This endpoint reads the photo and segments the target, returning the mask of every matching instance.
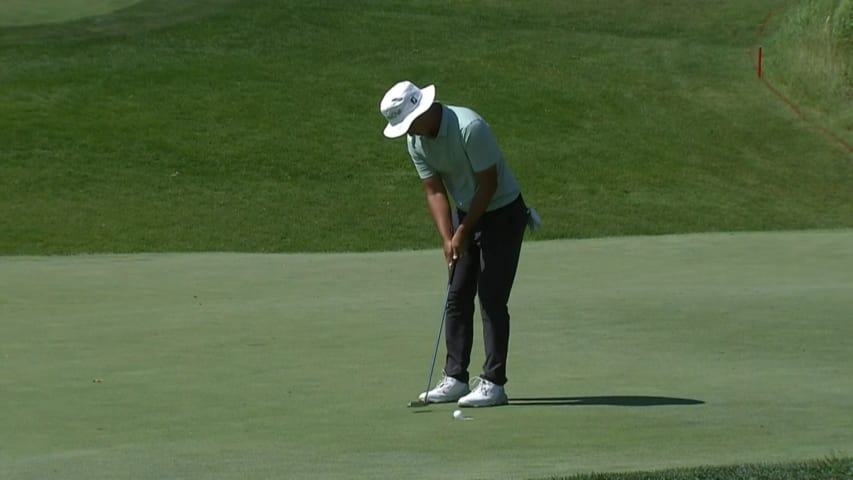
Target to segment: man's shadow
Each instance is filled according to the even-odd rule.
[[[509,405],[518,406],[613,406],[636,407],[690,405],[700,405],[706,403],[700,400],[681,398],[650,396],[591,396],[569,397],[515,397],[509,399]]]

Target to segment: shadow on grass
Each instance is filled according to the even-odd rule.
[[[541,397],[529,398],[515,397],[509,399],[509,405],[516,406],[613,406],[636,407],[661,406],[688,405],[700,405],[705,403],[704,401],[692,399],[666,397],[648,396],[585,396],[583,397]]]

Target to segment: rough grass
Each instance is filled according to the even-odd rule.
[[[767,39],[765,71],[768,77],[793,99],[821,121],[826,123],[849,143],[853,143],[853,0],[807,0],[796,3],[790,9],[779,11],[779,25]]]
[[[778,464],[757,464],[717,467],[708,467],[684,469],[676,469],[651,472],[641,472],[614,474],[584,474],[567,477],[552,477],[552,480],[706,480],[848,480],[853,478],[853,458],[832,456],[822,459],[805,462],[801,462]]]

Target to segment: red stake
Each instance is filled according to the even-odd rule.
[[[757,70],[758,78],[762,78],[762,47],[759,47],[758,52],[758,61]]]

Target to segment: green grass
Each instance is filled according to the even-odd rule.
[[[119,14],[60,26],[9,30],[0,34],[0,155],[1,253],[10,254],[164,251],[355,251],[431,247],[435,242],[416,176],[401,142],[382,138],[378,99],[398,78],[437,83],[440,100],[472,106],[489,119],[531,203],[538,207],[549,227],[537,239],[717,231],[853,227],[853,165],[847,152],[804,124],[756,80],[748,56],[759,22],[778,2],[686,2],[671,5],[640,2],[538,2],[529,8],[506,2],[421,2],[415,13],[406,2],[290,2],[249,0],[240,2],[143,2]]]
[[[185,0],[0,2],[0,181],[0,478],[447,478],[446,467],[462,478],[813,478],[851,478],[851,302],[853,170],[850,153],[813,124],[850,139],[850,0],[830,1],[454,0],[396,1]],[[530,202],[542,212],[546,227],[526,244],[512,303],[514,330],[509,390],[513,406],[475,412],[473,422],[453,422],[447,405],[418,414],[403,408],[424,383],[444,281],[432,224],[402,142],[383,139],[378,103],[387,87],[404,78],[438,85],[439,100],[473,107],[488,118]],[[764,34],[768,79],[807,112],[808,125],[757,80],[748,53]],[[680,234],[763,230],[783,233]]]
[[[0,378],[0,465],[7,479],[302,478],[543,478],[593,472],[621,472],[796,461],[853,453],[853,359],[850,291],[853,287],[853,230],[822,232],[688,235],[526,243],[512,302],[514,330],[507,388],[511,406],[471,411],[474,421],[453,421],[451,404],[416,411],[405,407],[425,383],[443,295],[440,251],[346,254],[162,254],[0,258],[0,356],[5,372]],[[482,360],[481,343],[475,342],[474,369]],[[798,475],[801,467],[770,469]]]

